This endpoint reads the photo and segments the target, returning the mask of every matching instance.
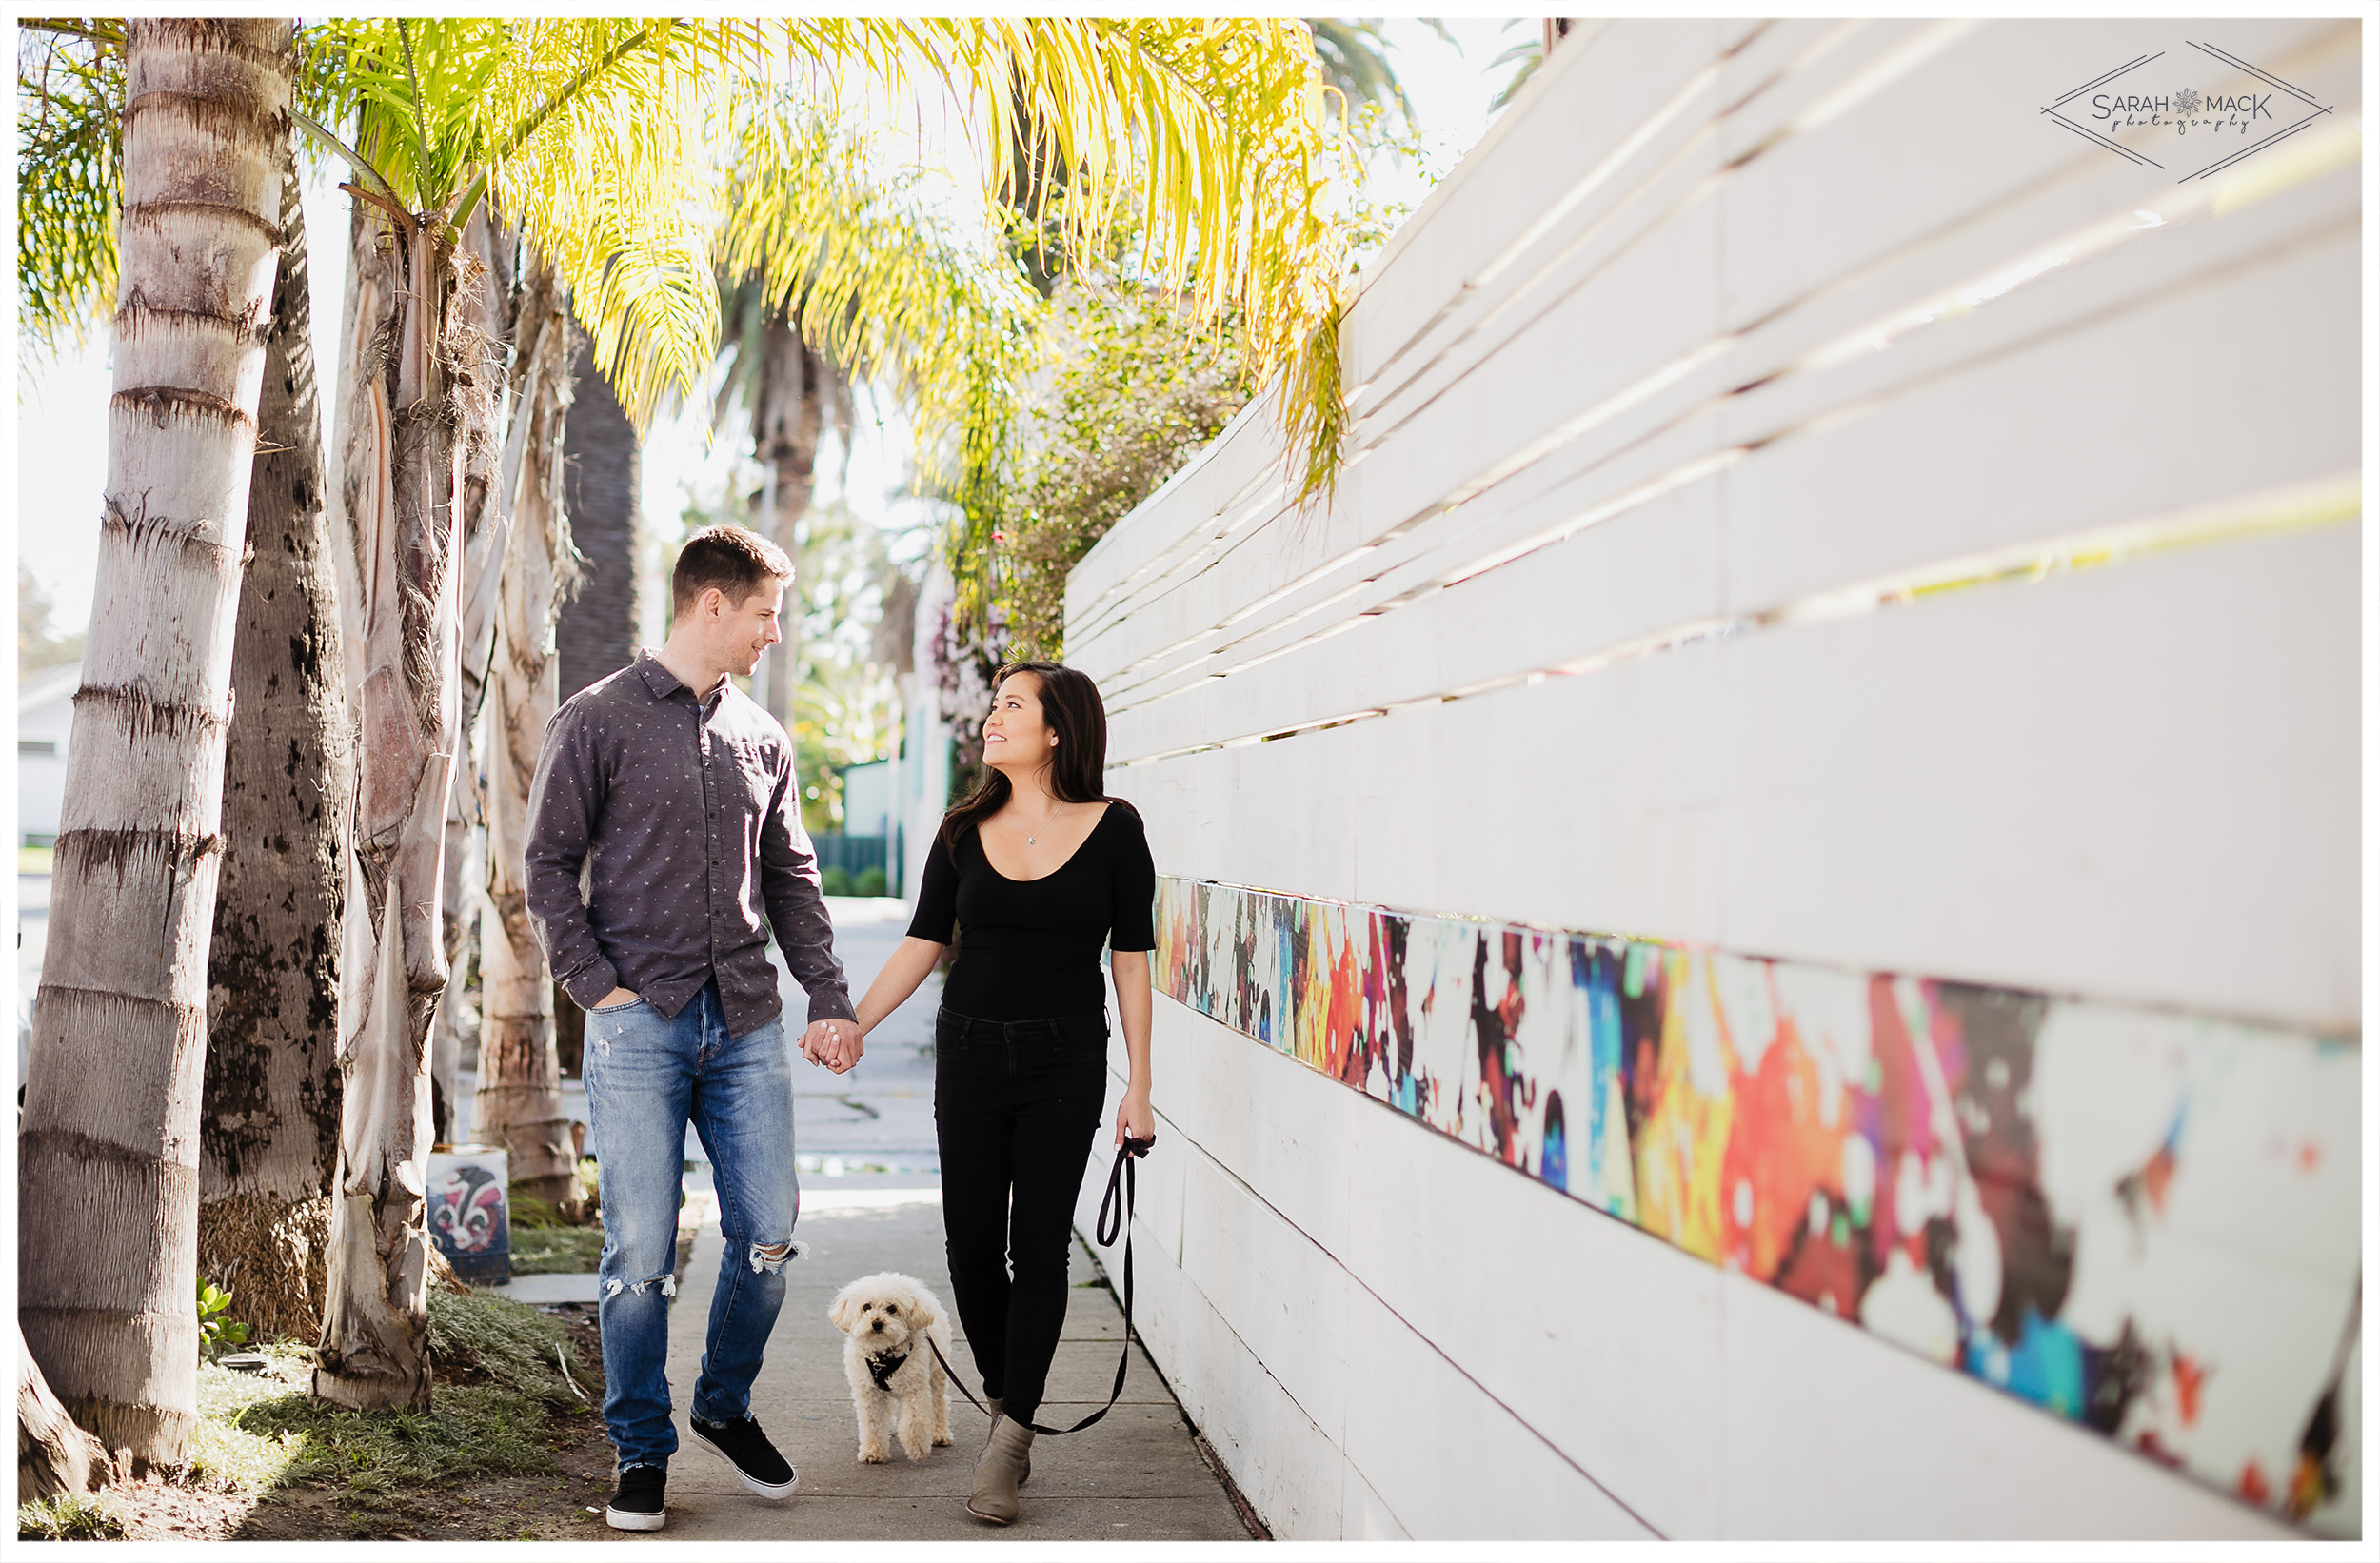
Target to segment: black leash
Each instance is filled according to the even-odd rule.
[[[1134,1207],[1137,1182],[1133,1160],[1147,1154],[1156,1141],[1127,1138],[1115,1158],[1095,1228],[1095,1237],[1101,1247],[1113,1247],[1120,1233],[1123,1241],[1123,1305],[1125,1337],[1109,1402],[1070,1428],[1061,1430],[1033,1423],[1026,1424],[1036,1434],[1054,1436],[1083,1430],[1103,1418],[1118,1401],[1127,1375],[1133,1337],[1131,1321],[1134,1287],[1130,1224]],[[927,1343],[951,1382],[980,1411],[992,1415],[965,1385],[929,1335]]]

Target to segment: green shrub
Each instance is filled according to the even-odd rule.
[[[825,868],[821,877],[821,890],[823,895],[844,897],[854,894],[852,878],[847,871],[840,866]]]
[[[863,897],[883,897],[888,893],[886,873],[882,867],[871,867],[862,872],[854,880],[854,894]]]
[[[1069,571],[1101,537],[1211,440],[1252,395],[1236,318],[1205,323],[1162,291],[1116,278],[1100,287],[1069,287],[1056,300],[1056,317],[1044,334],[1041,367],[1047,378],[1021,418],[1012,455],[985,514],[968,518],[985,550],[998,556],[996,598],[1004,625],[1004,654],[1015,658],[1063,656],[1063,590]],[[967,560],[958,565],[962,580],[974,572]]]
[[[232,1294],[218,1289],[202,1278],[198,1283],[196,1308],[200,1328],[202,1355],[210,1362],[227,1352],[246,1344],[249,1329],[244,1324],[231,1321],[227,1316]]]

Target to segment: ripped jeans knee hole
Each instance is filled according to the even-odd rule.
[[[751,1244],[747,1254],[748,1262],[753,1273],[779,1273],[789,1259],[806,1256],[807,1244],[790,1238],[783,1242],[772,1244]]]

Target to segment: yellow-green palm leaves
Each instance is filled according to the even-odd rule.
[[[598,361],[641,425],[670,389],[691,390],[717,340],[718,314],[703,197],[714,179],[714,143],[723,80],[734,77],[755,40],[732,25],[652,19],[378,19],[332,24],[325,46],[340,52],[358,107],[352,158],[362,166],[355,188],[441,222],[461,223],[482,198],[555,265],[597,346]]]
[[[1336,331],[1346,268],[1346,230],[1331,214],[1330,186],[1352,172],[1329,123],[1310,30],[1295,18],[995,19],[859,23],[929,62],[967,101],[982,126],[978,144],[995,183],[1007,189],[1024,184],[1010,148],[1065,167],[1069,176],[1057,228],[1072,259],[1095,256],[1120,221],[1136,228],[1144,241],[1142,267],[1209,320],[1236,314],[1250,372],[1259,380],[1285,371],[1280,408],[1306,494],[1327,487],[1335,474],[1343,422]]]
[[[728,188],[720,259],[726,276],[758,280],[767,305],[800,323],[807,337],[855,372],[885,384],[907,402],[926,467],[962,484],[996,460],[1041,302],[990,243],[970,244],[919,196],[910,178],[879,175],[863,138],[839,128],[813,105],[787,93],[742,117],[736,142],[737,176]]]
[[[121,158],[120,118],[125,91],[120,21],[61,19],[25,25],[18,35],[18,279],[21,330],[28,340],[54,346],[78,338],[113,305],[117,284],[115,231]]]
[[[1253,372],[1289,374],[1281,403],[1308,492],[1330,481],[1341,425],[1335,329],[1345,270],[1344,229],[1329,214],[1329,185],[1342,173],[1306,26],[1292,19],[795,19],[380,18],[330,20],[309,30],[300,102],[321,140],[352,130],[353,187],[385,207],[436,223],[459,222],[483,198],[557,265],[622,401],[642,424],[672,390],[690,393],[714,352],[719,326],[714,233],[734,151],[799,158],[811,148],[801,135],[739,134],[779,117],[764,107],[800,83],[820,102],[860,82],[957,97],[995,189],[1021,188],[1018,152],[1067,169],[1052,231],[1075,260],[1096,255],[1120,228],[1141,237],[1145,273],[1182,290],[1201,316],[1235,315]],[[974,429],[1010,367],[999,350],[1017,327],[1006,285],[903,264],[882,248],[908,219],[897,199],[841,213],[847,230],[730,236],[728,262],[811,288],[843,312],[804,312],[811,328],[843,334],[855,369],[893,362],[929,417],[972,404]],[[52,157],[20,162],[28,326],[44,330],[104,298],[112,279],[113,124],[104,79],[89,96],[97,110],[49,120]],[[813,193],[796,169],[779,192],[797,208]],[[760,189],[781,169],[744,164],[743,188]],[[40,125],[38,95],[20,94],[20,126]],[[982,363],[948,347],[956,340],[990,349]],[[942,262],[969,252],[963,238],[941,244]]]
[[[417,209],[460,213],[483,180],[504,215],[557,262],[624,405],[642,422],[671,388],[689,392],[715,345],[719,320],[701,203],[725,172],[712,152],[733,144],[744,188],[767,188],[802,225],[777,229],[778,254],[749,224],[730,235],[729,267],[803,282],[837,306],[804,317],[842,335],[836,349],[862,370],[895,356],[929,413],[985,395],[1002,370],[926,345],[998,342],[1009,328],[999,287],[932,286],[884,247],[906,219],[893,208],[804,205],[828,185],[787,166],[820,150],[808,136],[771,133],[783,118],[746,106],[783,91],[786,63],[827,89],[851,77],[920,90],[940,84],[962,102],[991,180],[1005,188],[1021,179],[1010,148],[1064,164],[1071,175],[1057,228],[1070,255],[1094,254],[1137,193],[1150,268],[1183,288],[1202,315],[1239,314],[1256,373],[1290,366],[1305,391],[1288,408],[1311,488],[1329,479],[1340,423],[1333,362],[1344,238],[1326,214],[1326,187],[1339,172],[1308,30],[1295,20],[877,19],[795,18],[764,23],[532,19],[388,20],[340,25],[363,113],[356,150]],[[938,323],[914,311],[958,310]],[[723,114],[745,129],[728,139]]]

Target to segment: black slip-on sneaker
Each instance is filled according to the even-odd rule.
[[[728,1422],[711,1422],[689,1416],[689,1430],[693,1441],[726,1459],[738,1472],[745,1487],[756,1494],[775,1501],[793,1492],[798,1480],[796,1471],[763,1434],[756,1421],[749,1416]]]
[[[666,1474],[664,1467],[638,1464],[620,1471],[617,1487],[605,1512],[606,1524],[615,1529],[645,1532],[662,1530],[665,1522],[664,1490]]]

